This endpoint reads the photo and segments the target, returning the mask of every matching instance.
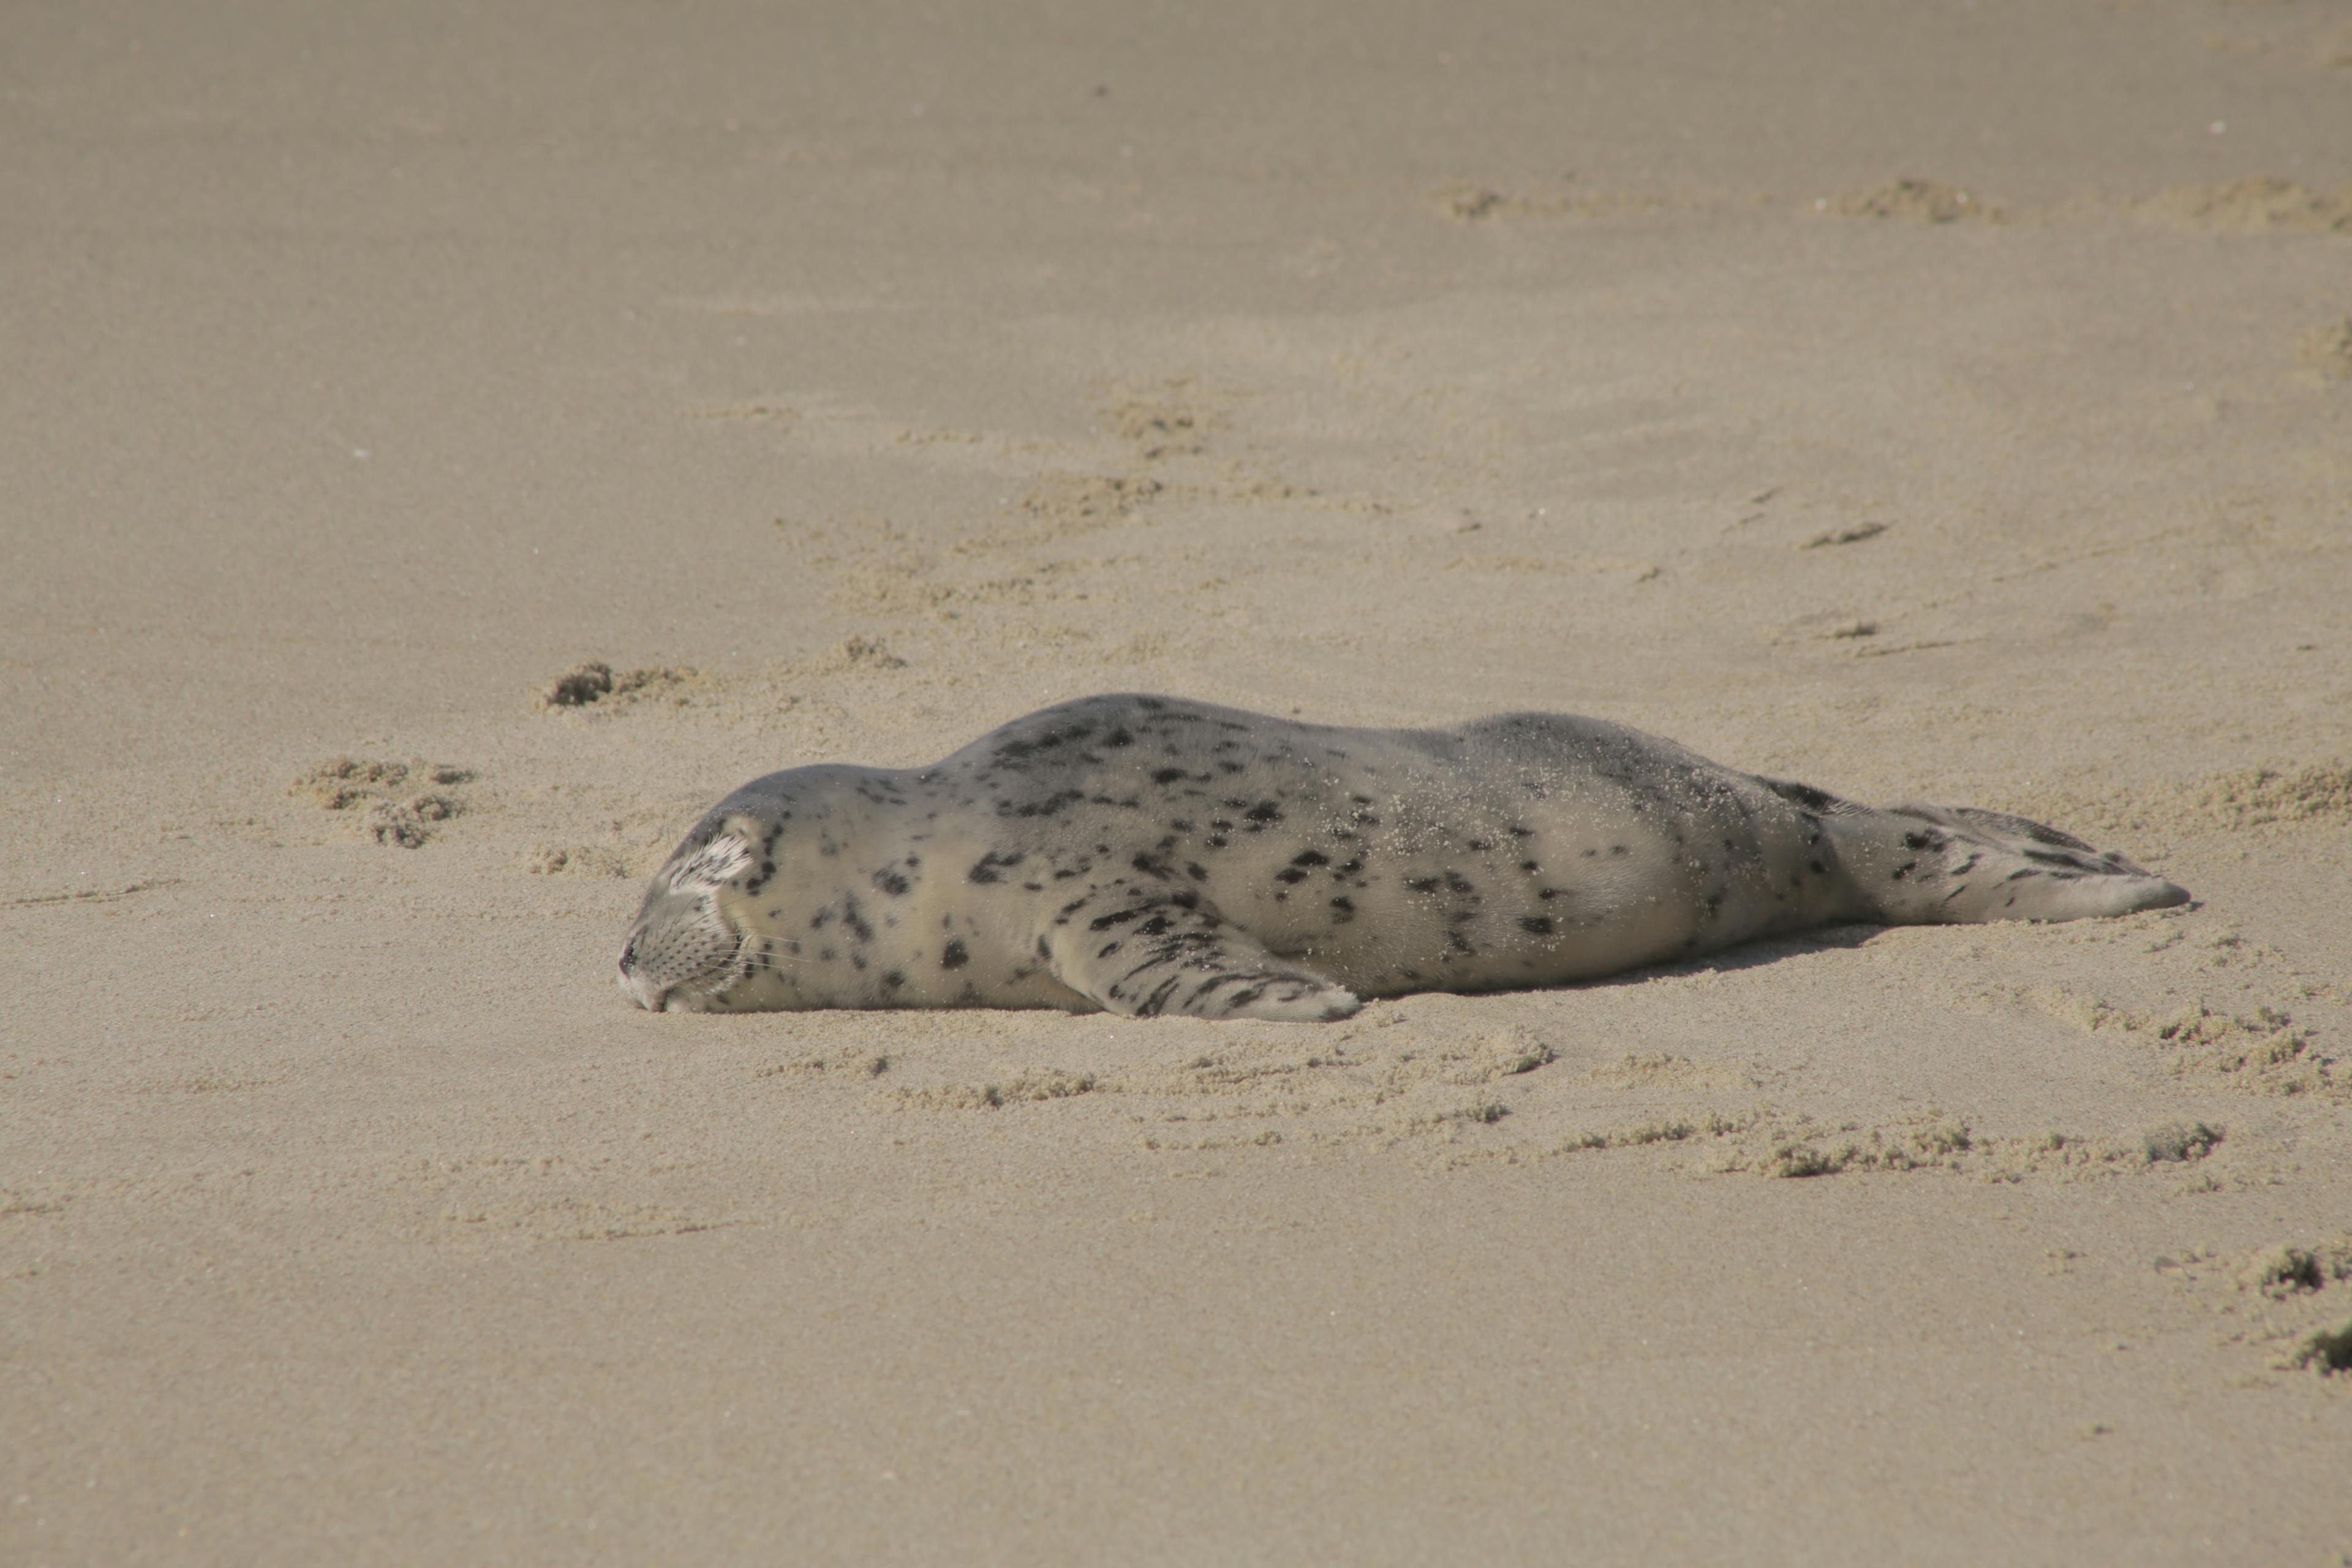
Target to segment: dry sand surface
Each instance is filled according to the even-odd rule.
[[[2332,3],[1545,4],[198,5],[90,3],[0,13],[0,1562],[146,1563],[2352,1562],[2352,11]],[[1628,721],[1738,765],[1856,795],[1997,805],[2068,826],[2189,886],[2198,904],[2103,924],[1834,931],[1573,990],[1391,1000],[1328,1027],[991,1013],[646,1016],[617,998],[610,967],[640,882],[703,806],[750,775],[810,761],[918,763],[1048,700],[1154,689],[1339,723],[1426,723],[1529,706]]]

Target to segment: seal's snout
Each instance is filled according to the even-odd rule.
[[[617,984],[626,998],[649,1011],[703,1010],[724,999],[721,994],[742,945],[742,938],[719,905],[720,880],[674,872],[656,879],[645,906],[622,948],[616,965]],[[688,862],[688,872],[700,869],[698,862]]]
[[[659,988],[654,984],[636,968],[641,931],[633,931],[622,949],[617,964],[617,984],[625,997],[649,1011],[661,1011],[662,995]]]

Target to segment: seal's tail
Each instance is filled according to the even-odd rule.
[[[2190,900],[2189,891],[2121,857],[2028,818],[1977,808],[1909,805],[1832,815],[1824,820],[1867,917],[1890,924],[1982,922],[2004,920],[2066,921],[2177,906]]]

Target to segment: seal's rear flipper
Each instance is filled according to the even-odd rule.
[[[2171,907],[2189,901],[2189,891],[2114,853],[2102,853],[2078,838],[2023,817],[1977,808],[1906,805],[1825,819],[1842,861],[1870,918],[1891,923],[1956,923],[2016,920],[2066,921]]]
[[[1181,1015],[1213,1019],[1245,1017],[1265,1020],[1314,1022],[1349,1017],[1361,1006],[1355,994],[1323,976],[1273,954],[1253,937],[1223,921],[1189,891],[1162,897],[1114,888],[1062,910],[1039,939],[1039,950],[1058,980],[1113,1013],[1127,1016]]]

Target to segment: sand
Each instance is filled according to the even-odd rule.
[[[0,1559],[9,1563],[2336,1563],[2351,1551],[2352,836],[2352,37],[2339,6],[2283,4],[1538,5],[18,5],[0,20]],[[643,877],[707,804],[750,775],[807,762],[919,763],[1051,700],[1153,689],[1346,724],[1441,722],[1516,706],[1596,713],[1856,797],[1977,803],[2056,820],[2190,887],[2193,907],[2090,925],[1832,931],[1573,990],[1392,1000],[1319,1028],[990,1013],[648,1016],[618,999],[610,965]]]

